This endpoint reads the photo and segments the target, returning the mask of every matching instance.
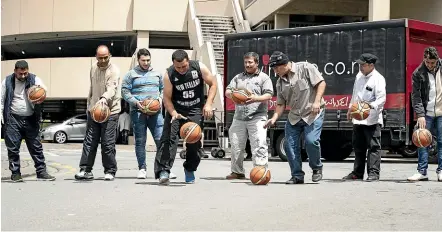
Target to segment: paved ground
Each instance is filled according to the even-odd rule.
[[[324,164],[324,180],[318,184],[311,183],[311,172],[308,168],[308,163],[304,163],[307,184],[299,186],[282,184],[288,179],[289,168],[286,162],[271,161],[272,181],[268,186],[255,186],[246,181],[231,181],[223,180],[224,176],[229,173],[229,159],[204,159],[197,173],[197,184],[187,185],[183,183],[182,159],[177,158],[173,170],[179,177],[169,186],[158,186],[152,172],[154,153],[148,153],[149,180],[135,180],[137,172],[135,155],[131,146],[119,147],[117,158],[119,168],[117,180],[110,182],[104,182],[100,158],[98,154],[94,175],[100,179],[90,182],[78,182],[73,179],[81,152],[78,145],[45,145],[48,165],[55,168],[49,171],[57,177],[56,182],[36,182],[34,176],[27,177],[25,183],[13,183],[2,179],[2,230],[421,230],[425,231],[441,230],[442,184],[435,181],[435,165],[430,165],[430,175],[431,181],[423,183],[409,183],[403,180],[415,171],[414,161],[402,162],[392,159],[385,160],[382,165],[382,180],[376,183],[362,182],[343,182],[339,179],[352,169],[352,161]],[[2,161],[5,154],[4,144],[2,142]],[[252,167],[249,160],[246,164],[247,171]],[[29,160],[29,155],[24,152],[22,157]]]

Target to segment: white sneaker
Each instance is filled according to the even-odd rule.
[[[428,181],[428,176],[426,175],[424,175],[420,173],[417,173],[407,179],[409,181]]]
[[[176,179],[177,177],[174,173],[170,172],[169,177],[169,179]]]
[[[137,176],[137,179],[146,179],[147,177],[147,171],[144,169],[140,169]]]
[[[104,180],[106,181],[110,181],[114,180],[114,176],[111,174],[107,173],[106,175],[105,173]]]
[[[437,178],[439,182],[442,182],[442,171],[437,174]]]

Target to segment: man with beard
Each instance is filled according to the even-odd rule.
[[[433,47],[427,47],[424,52],[423,61],[419,67],[417,67],[412,76],[412,105],[415,113],[418,118],[417,121],[418,126],[422,129],[426,128],[431,132],[436,135],[437,146],[438,150],[438,166],[436,170],[437,178],[438,181],[442,182],[442,86],[441,82],[442,78],[442,61],[439,57],[437,50]],[[428,181],[427,171],[428,167],[428,148],[424,147],[418,149],[418,159],[417,172],[412,176],[408,178],[408,181]]]
[[[97,152],[98,144],[101,140],[101,145],[102,161],[104,169],[104,180],[113,180],[117,171],[117,163],[115,158],[116,152],[115,148],[118,119],[121,108],[121,95],[120,72],[117,66],[111,62],[111,55],[107,46],[101,44],[96,51],[96,55],[97,63],[92,66],[90,72],[90,88],[87,103],[87,124],[86,135],[83,144],[83,149],[80,164],[80,171],[75,175],[75,179],[80,180],[90,180],[94,179],[92,172]],[[100,123],[95,122],[91,117],[90,111],[97,104],[105,104],[109,107],[111,114],[106,122]]]
[[[163,133],[160,142],[160,147],[157,152],[155,162],[155,178],[158,179],[160,184],[169,184],[169,174],[175,160],[180,128],[185,122],[191,121],[197,123],[203,130],[203,117],[211,118],[213,115],[212,106],[217,90],[217,86],[216,81],[208,68],[200,62],[189,59],[188,54],[182,50],[177,50],[172,55],[172,59],[173,65],[168,68],[166,73],[163,78],[164,86],[164,104],[167,111],[166,113]],[[201,158],[198,151],[201,147],[201,140],[193,144],[186,144],[186,160],[184,163],[185,182],[190,184],[195,182],[195,178],[194,173],[199,165]],[[204,87],[206,83],[209,87],[208,96],[205,100]]]
[[[267,129],[264,127],[268,118],[268,106],[267,101],[271,99],[273,95],[273,85],[269,76],[258,69],[259,61],[259,57],[257,53],[253,52],[249,52],[244,55],[244,63],[245,71],[235,76],[227,87],[225,95],[232,100],[232,91],[236,89],[247,89],[251,94],[245,104],[236,104],[234,118],[229,130],[229,134],[232,154],[231,159],[231,174],[225,177],[228,179],[245,179],[245,171],[243,166],[244,156],[244,152],[246,145],[247,137],[250,141],[253,163],[254,166],[266,166],[268,162]]]
[[[155,142],[156,148],[158,149],[163,130],[164,120],[161,112],[162,110],[153,115],[148,115],[142,112],[144,111],[142,103],[145,99],[157,99],[162,106],[163,90],[163,78],[160,72],[153,70],[151,63],[151,55],[148,49],[142,48],[137,53],[138,65],[127,73],[123,80],[122,87],[122,95],[125,101],[130,104],[130,113],[135,139],[135,149],[139,171],[137,177],[139,179],[143,179],[147,178],[146,156],[146,150],[145,150],[147,135],[147,128],[150,131]],[[176,176],[171,173],[171,176],[175,177]]]
[[[20,156],[19,156],[22,139],[24,139],[27,147],[35,165],[38,180],[55,180],[56,178],[48,174],[46,167],[42,144],[39,139],[39,135],[41,111],[40,102],[34,102],[30,101],[27,95],[29,88],[36,85],[46,89],[41,79],[34,74],[30,73],[28,64],[25,60],[20,60],[15,63],[14,73],[6,77],[2,83],[1,96],[1,121],[6,127],[5,142],[8,152],[9,168],[12,173],[11,178],[12,182],[23,182],[20,170]]]

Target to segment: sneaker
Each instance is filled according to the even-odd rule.
[[[245,175],[243,174],[236,173],[232,172],[232,173],[226,176],[227,181],[228,180],[241,179],[245,179]]]
[[[438,182],[442,182],[442,171],[438,173],[437,176]]]
[[[363,180],[363,176],[356,175],[354,172],[352,172],[346,176],[345,176],[341,179],[346,180]]]
[[[46,172],[42,172],[42,173],[37,174],[37,180],[48,181],[54,181],[56,178],[55,177],[50,175]]]
[[[83,170],[80,171],[80,172],[75,175],[75,179],[78,180],[93,180],[94,178],[93,174],[91,173],[93,172],[86,172]]]
[[[19,174],[12,174],[11,177],[12,182],[23,182],[23,178],[22,178],[21,174],[17,173]]]
[[[417,173],[412,176],[406,179],[409,181],[427,181],[429,180],[427,175],[424,175],[420,173]]]
[[[164,185],[168,185],[169,183],[169,173],[166,171],[161,171],[159,177],[159,184]]]
[[[173,173],[171,172],[169,175],[169,179],[177,179],[177,176]]]
[[[285,182],[285,184],[304,184],[304,180],[299,179],[294,177],[292,177],[292,178]]]
[[[369,175],[367,179],[365,180],[369,182],[379,181],[379,176],[377,175]]]
[[[104,180],[107,181],[113,181],[115,177],[114,176],[114,175],[110,173],[106,173],[104,177]]]
[[[147,173],[146,169],[140,169],[137,176],[137,179],[146,179],[147,177]]]
[[[191,184],[195,183],[195,176],[193,171],[188,171],[185,169],[184,168],[185,176],[185,181],[187,184]]]
[[[322,169],[317,169],[319,170],[313,170],[312,181],[315,182],[320,182],[318,181],[322,180],[323,175],[322,174]]]

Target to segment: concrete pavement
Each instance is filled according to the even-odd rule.
[[[103,181],[103,170],[99,154],[95,164],[94,175],[99,179],[88,182],[78,182],[73,179],[80,155],[79,151],[67,149],[57,151],[53,149],[47,157],[49,163],[57,163],[60,167],[55,182],[36,182],[33,177],[25,178],[25,183],[13,183],[2,180],[2,230],[199,230],[419,230],[428,231],[441,229],[440,210],[442,206],[442,183],[435,181],[435,165],[430,165],[430,182],[410,183],[404,180],[415,171],[415,163],[383,162],[382,167],[381,181],[376,183],[362,182],[343,182],[339,179],[352,169],[352,161],[324,164],[324,180],[317,184],[311,182],[311,173],[307,162],[303,163],[307,184],[294,186],[283,184],[289,177],[289,168],[286,162],[271,161],[272,180],[268,186],[254,186],[247,180],[226,181],[223,177],[230,172],[230,161],[209,158],[202,161],[197,174],[197,183],[193,185],[184,185],[183,160],[177,157],[173,170],[179,177],[169,186],[159,186],[153,178],[153,153],[148,153],[149,178],[145,180],[136,180],[137,168],[135,155],[132,151],[117,150],[118,170],[116,181],[108,182]],[[251,170],[252,163],[248,160],[245,165],[247,171]]]

